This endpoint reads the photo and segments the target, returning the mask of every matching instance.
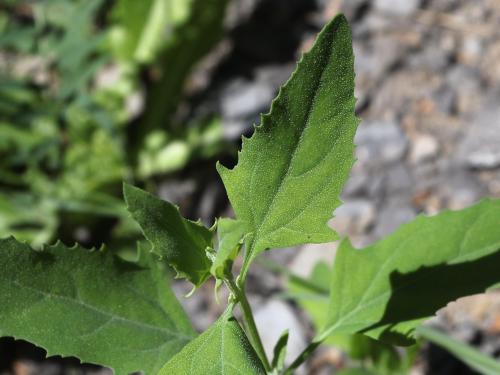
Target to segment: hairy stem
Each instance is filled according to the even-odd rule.
[[[270,371],[271,367],[266,354],[255,323],[250,305],[246,297],[244,290],[242,289],[232,280],[226,280],[227,286],[240,304],[243,315],[245,326],[251,342],[266,371]]]

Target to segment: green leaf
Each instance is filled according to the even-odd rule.
[[[341,349],[352,359],[367,361],[371,362],[371,367],[376,369],[378,373],[382,374],[389,373],[405,373],[409,363],[412,363],[412,353],[408,351],[407,355],[399,355],[394,347],[361,334],[342,334],[332,334],[325,339],[324,343]],[[309,279],[304,280],[289,274],[289,282],[290,294],[309,315],[317,332],[323,328],[328,318],[329,290],[320,289],[331,284],[331,268],[325,262],[318,262],[315,266]]]
[[[249,253],[251,257],[268,248],[284,247],[307,243],[323,243],[336,239],[336,235],[327,225],[334,209],[340,204],[339,195],[353,163],[353,139],[358,123],[355,113],[353,57],[350,28],[344,16],[337,16],[319,35],[313,49],[304,56],[289,81],[282,87],[278,96],[273,102],[270,113],[262,116],[262,124],[256,127],[254,135],[249,139],[244,139],[237,166],[230,170],[218,164],[218,169],[238,219],[246,221],[254,237]]]
[[[218,240],[218,249],[216,254],[210,271],[213,276],[220,279],[224,279],[231,275],[231,271],[233,263],[243,243],[243,239],[247,228],[240,222],[236,220],[225,218],[217,220]]]
[[[284,368],[285,361],[286,357],[287,347],[289,336],[288,330],[286,330],[280,337],[275,346],[273,352],[272,368],[275,372],[280,373]]]
[[[172,36],[172,30],[185,21],[189,14],[192,0],[144,0],[140,1],[130,0],[119,0],[115,5],[112,12],[112,17],[116,23],[110,33],[110,47],[115,54],[120,58],[124,60],[135,60],[140,63],[150,63],[156,56],[161,48],[167,44]]]
[[[67,248],[60,243],[36,252],[27,245],[10,238],[0,241],[0,317],[0,335],[27,340],[46,349],[48,355],[74,356],[85,362],[89,362],[111,367],[120,375],[142,370],[147,374],[156,373],[164,362],[175,354],[195,336],[186,316],[170,288],[163,272],[153,262],[149,270],[145,265],[123,261],[105,250],[89,251],[80,247]]]
[[[156,68],[160,69],[161,75],[158,79],[153,81],[146,95],[143,120],[138,130],[138,136],[135,142],[142,145],[150,132],[154,130],[166,131],[182,129],[186,125],[176,123],[175,116],[184,93],[188,77],[197,63],[214,48],[224,34],[224,22],[227,5],[230,0],[169,0],[178,2],[183,7],[190,5],[181,21],[174,27],[168,43],[156,59]],[[149,173],[160,173],[163,171],[157,170]]]
[[[230,307],[209,329],[187,345],[162,368],[158,375],[189,375],[193,374],[202,375],[230,375],[234,374],[243,375],[250,375],[265,374],[263,367],[247,338],[238,323],[232,315]]]
[[[434,329],[427,327],[421,326],[417,328],[417,333],[422,337],[442,347],[467,364],[473,369],[484,375],[496,375],[500,374],[500,361],[494,359],[465,344],[454,339]]]
[[[57,206],[51,200],[47,199],[38,199],[35,195],[22,192],[15,192],[10,189],[5,191],[0,191],[0,238],[4,238],[10,235],[14,235],[22,241],[26,241],[36,248],[38,248],[51,239],[58,226]]]
[[[145,236],[152,245],[152,251],[161,257],[178,272],[178,276],[186,278],[196,286],[201,285],[210,275],[211,262],[206,255],[206,248],[213,248],[212,239],[213,235],[211,231],[198,222],[194,222],[183,218],[180,214],[178,208],[170,203],[162,200],[140,189],[124,183],[124,194],[128,209],[143,231]]]
[[[421,216],[409,224],[404,225],[389,237],[362,250],[355,250],[346,239],[341,245],[336,256],[331,287],[331,296],[327,324],[318,339],[323,339],[334,333],[363,333],[374,338],[400,345],[413,344],[413,330],[422,322],[448,303],[464,296],[483,292],[500,280],[499,268],[500,264],[500,200],[485,200],[480,203],[461,211],[447,211],[433,217]]]

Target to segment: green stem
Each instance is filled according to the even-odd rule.
[[[313,341],[307,346],[284,372],[283,375],[292,375],[294,371],[295,370],[307,360],[310,356],[317,348],[321,343],[322,342]]]
[[[242,267],[240,271],[240,273],[236,281],[237,281],[238,288],[239,287],[243,289],[245,284],[248,271],[253,260],[253,257],[248,255],[249,254],[245,254],[245,255]]]
[[[226,284],[237,300],[240,304],[245,324],[249,338],[254,348],[264,367],[267,372],[271,371],[271,367],[266,354],[255,323],[250,305],[246,297],[244,290],[242,289],[232,280],[226,280]]]

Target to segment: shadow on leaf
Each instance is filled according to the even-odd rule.
[[[442,264],[420,268],[415,271],[407,273],[394,272],[390,273],[391,297],[387,304],[384,314],[380,321],[364,329],[359,333],[367,333],[374,330],[382,330],[380,340],[406,346],[414,343],[413,332],[413,327],[409,328],[407,332],[396,331],[395,326],[405,322],[431,317],[435,312],[461,297],[476,294],[489,288],[498,283],[500,276],[500,250],[494,253],[476,260],[455,264]]]

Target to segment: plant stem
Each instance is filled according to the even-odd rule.
[[[320,341],[313,341],[307,346],[284,372],[283,375],[292,375],[294,370],[296,369],[305,362],[321,343]]]
[[[268,360],[254,320],[252,311],[249,303],[247,299],[244,291],[232,280],[226,280],[226,284],[237,300],[240,304],[243,315],[244,320],[248,335],[251,342],[266,371],[268,372],[272,369]]]

